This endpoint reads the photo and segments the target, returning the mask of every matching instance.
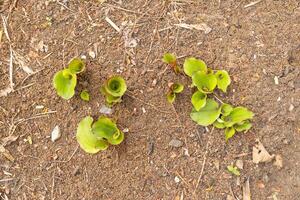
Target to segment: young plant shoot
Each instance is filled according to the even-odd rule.
[[[88,116],[81,120],[81,121],[78,125],[76,136],[76,138],[80,146],[85,152],[89,153],[94,154],[102,150],[106,150],[109,146],[109,144],[113,145],[117,145],[121,143],[124,139],[124,133],[119,130],[115,122],[113,122],[110,118],[104,117],[99,117],[99,119],[95,122],[93,122],[93,118],[89,116]]]
[[[57,72],[54,76],[53,81],[53,85],[56,90],[57,94],[64,99],[68,100],[69,99],[73,97],[75,93],[75,89],[77,82],[77,74],[78,74],[84,71],[85,67],[85,65],[83,61],[77,58],[73,58],[68,65],[68,67],[62,70]]]
[[[179,83],[174,83],[170,86],[169,91],[167,94],[167,99],[169,103],[173,103],[174,102],[176,98],[176,94],[177,94],[181,93],[184,89],[184,85],[183,85]]]
[[[181,72],[181,68],[177,65],[177,61],[176,56],[170,53],[166,53],[166,55],[165,53],[162,59],[163,62],[169,64],[176,74],[180,73]]]
[[[105,96],[106,100],[106,103],[109,105],[107,106],[112,106],[117,103],[121,102],[121,99],[127,89],[127,86],[125,80],[120,76],[114,76],[110,78],[109,78],[100,89],[101,93]]]
[[[232,137],[233,137],[236,132],[248,131],[252,126],[249,120],[253,118],[254,114],[246,108],[242,107],[234,107],[228,104],[224,103],[220,105],[213,99],[215,90],[217,88],[225,93],[227,89],[231,82],[230,76],[227,71],[223,70],[213,70],[208,68],[204,61],[192,57],[186,59],[183,66],[183,69],[186,75],[192,79],[192,86],[196,86],[197,90],[193,94],[191,100],[193,107],[190,117],[197,123],[202,126],[207,126],[212,125],[217,128],[221,129],[225,129],[225,137],[226,141]],[[176,58],[175,58],[168,54],[165,54],[164,58],[164,62],[172,63],[176,63]],[[174,92],[170,91],[167,95],[169,102],[173,102],[176,96]],[[212,96],[212,98],[208,97]]]
[[[90,96],[87,90],[83,90],[80,94],[80,98],[84,101],[88,101],[87,102],[90,100]]]

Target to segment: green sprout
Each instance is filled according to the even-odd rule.
[[[116,123],[114,122],[110,119],[106,117],[99,117],[99,119],[95,122],[93,122],[93,118],[89,116],[88,116],[81,120],[81,121],[78,125],[76,136],[76,138],[80,146],[85,152],[89,153],[94,154],[102,150],[106,150],[109,146],[109,144],[113,145],[117,145],[121,143],[124,139],[124,133],[120,131],[117,127]]]
[[[216,128],[221,129],[225,129],[225,138],[227,142],[237,132],[246,132],[253,126],[250,122],[254,115],[253,113],[246,108],[240,106],[236,107],[225,103],[218,99],[215,93],[215,89],[217,88],[226,94],[227,89],[231,82],[228,72],[224,70],[213,70],[207,67],[204,61],[191,57],[186,59],[183,65],[183,69],[186,75],[192,79],[192,86],[195,86],[197,90],[192,94],[191,101],[193,108],[190,114],[191,119],[201,126],[207,126],[212,125]],[[176,57],[171,54],[165,54],[163,60],[165,63],[176,63]],[[176,99],[176,94],[171,90],[167,95],[168,101],[172,103]],[[220,104],[213,99],[215,98],[222,103]]]
[[[121,99],[127,89],[127,86],[125,80],[120,76],[114,76],[110,78],[109,78],[100,89],[101,93],[106,97],[106,103],[109,105],[107,106],[112,106],[117,103],[121,102]]]
[[[81,99],[85,101],[89,101],[90,100],[90,96],[87,90],[83,90],[80,94]]]
[[[239,176],[240,176],[240,173],[237,167],[235,165],[234,167],[232,163],[231,165],[227,166],[227,168],[228,172],[229,172],[234,175]]]
[[[183,85],[179,83],[174,83],[170,86],[169,91],[167,94],[167,99],[169,103],[173,103],[174,102],[176,98],[176,94],[177,94],[181,93],[184,89],[184,85]]]
[[[67,68],[57,72],[54,76],[53,81],[53,85],[56,90],[57,94],[62,97],[62,98],[67,100],[73,97],[75,93],[75,89],[77,82],[77,75],[75,75],[84,71],[85,65],[80,59],[76,58],[72,60],[71,60]]]
[[[181,70],[179,66],[177,65],[177,61],[176,56],[170,53],[166,53],[166,55],[165,53],[162,59],[163,62],[169,64],[172,68],[176,74],[181,72]]]

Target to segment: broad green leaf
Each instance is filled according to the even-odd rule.
[[[75,88],[77,83],[77,79],[76,74],[72,74],[69,69],[65,69],[58,72],[54,75],[53,81],[53,85],[58,95],[65,99],[70,99],[75,93]]]
[[[104,150],[108,148],[108,144],[106,140],[100,139],[94,134],[93,134],[91,126],[93,122],[93,118],[89,116],[81,120],[81,121],[78,125],[76,136],[76,138],[80,146],[85,152],[94,154],[95,153],[99,152],[100,150]]]
[[[224,123],[222,123],[217,120],[213,123],[213,126],[219,129],[221,129],[225,128],[225,127]]]
[[[85,101],[89,101],[90,99],[90,98],[89,94],[87,90],[83,90],[80,94],[81,99]]]
[[[184,63],[184,70],[185,74],[186,74],[191,77],[192,77],[194,73],[200,71],[206,73],[207,71],[207,67],[204,61],[197,59],[193,57],[189,58],[187,58]]]
[[[171,88],[172,92],[177,93],[181,93],[184,89],[184,85],[183,85],[179,83],[176,83],[172,84]]]
[[[121,97],[116,97],[109,95],[107,95],[106,98],[106,102],[108,105],[109,106],[113,106],[113,105],[122,101]]]
[[[205,106],[198,111],[197,112],[194,108],[192,111],[190,115],[193,121],[197,122],[199,125],[206,126],[213,124],[220,115],[220,110],[219,106],[217,102],[211,99],[207,99],[206,102]]]
[[[191,100],[192,104],[197,112],[198,111],[201,109],[201,108],[205,106],[206,102],[207,95],[206,94],[199,91],[196,91],[192,96]]]
[[[227,71],[223,70],[218,70],[215,74],[215,75],[217,79],[217,87],[224,92],[228,91],[227,90],[227,87],[230,85],[231,81],[230,77]]]
[[[252,126],[252,124],[247,120],[241,123],[237,124],[236,124],[233,126],[237,132],[241,132],[243,131],[247,132]]]
[[[69,70],[70,68],[71,73],[76,74],[83,72],[85,69],[85,64],[82,60],[78,58],[73,58],[75,59],[72,59],[68,65]]]
[[[230,105],[225,103],[223,104],[222,104],[221,108],[221,112],[223,116],[228,116],[231,112],[233,109],[234,108]]]
[[[224,117],[225,125],[228,127],[230,127],[245,120],[252,119],[254,115],[255,114],[247,109],[248,108],[242,107],[235,107],[228,116]]]
[[[168,92],[167,95],[167,99],[169,103],[173,103],[175,101],[176,95],[174,92]]]
[[[214,74],[206,74],[205,72],[199,71],[197,72],[195,72],[192,77],[192,81],[193,83],[198,89],[199,90],[204,93],[212,93],[215,88],[217,84],[217,80]]]
[[[227,141],[234,136],[235,132],[235,129],[232,127],[227,127],[225,130],[225,137],[226,141]]]
[[[109,79],[108,79],[104,87],[105,91],[106,92],[111,95],[115,97],[119,97],[123,96],[123,95],[126,91],[127,90],[127,86],[125,80],[120,76],[115,76]]]
[[[162,61],[168,64],[176,64],[176,56],[170,53],[165,53],[163,57]]]
[[[232,166],[234,165],[229,165],[228,167],[227,165],[227,170],[231,173],[237,176],[240,176],[240,173],[238,169],[237,168],[237,167]]]
[[[106,117],[99,117],[99,118],[92,126],[92,130],[94,134],[101,138],[105,138],[110,144],[116,145],[122,142],[124,138],[124,134],[123,133],[119,131],[116,124],[110,119]]]

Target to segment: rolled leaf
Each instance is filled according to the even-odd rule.
[[[204,93],[212,93],[215,88],[217,84],[217,79],[214,74],[206,74],[205,72],[197,71],[199,72],[195,72],[192,77],[192,81],[193,83],[198,89],[199,90]]]
[[[227,127],[225,130],[225,137],[226,141],[227,141],[234,136],[235,132],[235,129],[232,127]]]
[[[162,61],[168,64],[176,64],[176,56],[170,53],[165,53],[167,54],[164,54]]]
[[[82,60],[78,58],[73,58],[75,59],[72,59],[68,65],[69,70],[70,68],[71,73],[76,74],[83,72],[85,69],[85,64]]]
[[[206,73],[207,71],[207,67],[204,61],[197,59],[193,57],[189,58],[187,58],[184,63],[184,70],[185,74],[186,74],[191,77],[192,77],[194,73],[200,71]]]
[[[192,96],[191,100],[192,104],[197,112],[198,111],[201,109],[201,108],[205,106],[206,102],[207,95],[206,94],[199,91],[196,91]]]
[[[176,83],[172,84],[171,88],[172,92],[177,93],[181,93],[184,89],[184,85],[183,85],[179,83]]]
[[[228,91],[227,90],[227,87],[230,85],[231,81],[230,77],[227,71],[223,70],[218,70],[215,74],[215,75],[217,79],[217,87],[224,92]]]
[[[169,103],[173,103],[175,101],[176,95],[174,92],[171,91],[167,93],[167,99]]]
[[[80,146],[85,152],[93,154],[99,152],[100,150],[104,150],[108,148],[109,145],[108,144],[106,140],[100,139],[92,132],[91,126],[93,122],[93,118],[89,116],[87,117],[85,117],[78,125],[76,136],[76,138]]]
[[[80,94],[81,99],[85,101],[89,101],[90,99],[90,98],[89,94],[87,90],[83,90]]]
[[[217,102],[211,99],[207,99],[206,102],[205,106],[198,111],[197,112],[194,108],[192,111],[190,115],[193,121],[197,122],[199,125],[206,126],[213,124],[220,115],[220,110],[221,110]]]
[[[56,90],[57,94],[63,98],[67,100],[71,98],[75,93],[75,88],[77,83],[77,79],[76,74],[71,73],[69,69],[64,69],[64,70],[57,72],[54,76],[53,81],[53,85]]]
[[[217,120],[213,123],[213,126],[219,129],[221,129],[225,128],[225,127],[224,123],[222,123]]]
[[[123,96],[123,95],[126,91],[127,90],[127,86],[125,80],[120,76],[115,76],[109,79],[108,79],[104,87],[105,91],[106,92],[111,95],[115,97],[119,97]]]

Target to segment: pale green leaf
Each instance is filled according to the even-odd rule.
[[[230,166],[227,166],[227,170],[231,173],[237,176],[240,176],[240,173],[238,169],[236,169],[238,168],[232,165],[228,165]]]
[[[227,90],[227,87],[230,85],[231,81],[230,77],[227,71],[223,70],[218,70],[215,74],[215,75],[217,79],[217,87],[224,92],[228,91]]]
[[[89,101],[90,100],[90,96],[87,90],[83,90],[80,94],[81,99],[85,101]]]
[[[224,123],[222,123],[217,120],[213,123],[213,126],[219,129],[221,129],[225,128],[225,127]]]
[[[228,116],[224,117],[225,125],[228,127],[234,126],[233,125],[244,121],[245,120],[252,119],[254,115],[255,114],[247,109],[248,108],[242,107],[235,107]]]
[[[230,105],[225,103],[223,104],[222,104],[221,108],[221,112],[223,116],[228,116],[231,112],[233,109],[234,108]]]
[[[71,73],[76,74],[83,72],[85,69],[85,64],[82,60],[78,58],[73,58],[75,59],[72,59],[68,65],[68,67]]]
[[[99,152],[100,150],[104,150],[108,148],[108,144],[106,140],[100,139],[94,134],[93,134],[91,126],[93,122],[93,118],[89,116],[87,117],[85,117],[78,125],[76,136],[76,138],[80,146],[85,152],[94,154],[95,153]]]
[[[252,124],[247,120],[245,121],[244,121],[238,124],[236,124],[233,126],[237,132],[241,132],[243,131],[247,132],[252,126]]]
[[[162,59],[162,61],[168,64],[176,64],[176,56],[170,53],[165,53]]]
[[[192,81],[193,83],[198,89],[199,90],[204,93],[212,93],[215,88],[217,84],[217,80],[214,74],[206,74],[205,72],[199,71],[197,72],[195,72],[192,77]]]
[[[53,81],[53,85],[58,95],[65,99],[70,99],[75,93],[75,88],[77,83],[77,79],[76,74],[71,73],[69,69],[64,69],[64,70],[57,72],[54,76]]]
[[[201,109],[201,108],[205,106],[206,102],[207,95],[206,94],[199,91],[196,91],[192,96],[191,100],[192,104],[197,112],[198,111]]]
[[[206,102],[205,106],[198,111],[197,112],[194,108],[192,111],[190,115],[193,121],[197,122],[199,125],[206,126],[213,124],[220,115],[220,110],[219,106],[217,102],[211,99],[207,99]]]
[[[184,63],[184,70],[185,74],[186,74],[191,77],[192,77],[194,73],[200,71],[206,73],[207,71],[207,67],[204,61],[197,59],[193,57],[189,58],[187,58]]]
[[[225,137],[226,141],[227,141],[234,136],[235,132],[235,129],[232,127],[227,127],[225,130]]]

